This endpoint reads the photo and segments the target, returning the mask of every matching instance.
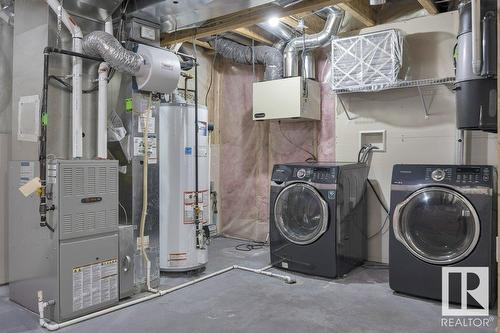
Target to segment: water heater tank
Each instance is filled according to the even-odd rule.
[[[177,272],[194,270],[204,267],[207,262],[207,250],[196,248],[196,227],[194,223],[195,185],[195,106],[183,103],[168,103],[161,105],[159,118],[160,124],[159,128],[160,210],[160,267],[161,271]],[[199,205],[202,209],[201,215],[202,223],[207,226],[210,222],[209,163],[208,110],[203,106],[198,107],[198,153]]]

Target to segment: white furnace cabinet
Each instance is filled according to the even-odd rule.
[[[318,82],[310,79],[304,80],[301,76],[261,82],[257,82],[253,84],[253,120],[321,120],[321,115],[320,104],[321,106],[320,87]]]

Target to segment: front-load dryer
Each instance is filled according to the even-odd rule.
[[[391,212],[392,220],[389,239],[390,287],[395,291],[421,297],[442,300],[442,267],[487,267],[489,271],[489,304],[493,304],[496,297],[496,270],[495,241],[497,233],[496,204],[496,169],[491,166],[421,165],[395,165],[393,169],[391,196]],[[458,280],[449,280],[449,301],[453,303],[461,303],[462,288],[459,276]],[[477,287],[476,276],[467,274],[467,286]],[[467,304],[480,305],[472,298]]]
[[[294,163],[274,166],[271,182],[270,205],[270,244],[271,262],[274,266],[307,274],[331,278],[341,277],[366,259],[366,200],[365,196],[368,168],[366,164],[350,163]]]

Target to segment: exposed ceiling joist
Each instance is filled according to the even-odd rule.
[[[206,42],[198,40],[194,40],[194,43],[193,42],[192,40],[191,43],[194,44],[195,44],[195,45],[206,49],[213,50],[213,49],[208,42]]]
[[[202,27],[187,29],[162,35],[162,45],[166,45],[180,42],[191,41],[194,39],[201,38],[253,25],[261,22],[272,16],[282,17],[302,13],[308,11],[314,11],[326,6],[335,5],[343,1],[341,0],[307,0],[285,8],[279,6],[273,3],[270,3],[255,7],[231,14],[212,19],[204,23]]]
[[[434,15],[438,14],[439,12],[432,0],[418,0],[418,1],[420,4],[429,14]]]
[[[366,0],[349,0],[351,1],[346,1],[337,5],[340,8],[347,12],[356,19],[362,23],[366,26],[373,26],[376,24],[375,15],[373,9]]]
[[[305,31],[307,34],[311,34],[320,32],[324,27],[325,21],[321,18],[313,13],[313,10],[308,12],[302,13],[295,15],[291,16],[287,16],[280,19],[282,22],[295,29],[298,30],[299,21],[303,18],[305,26]]]
[[[243,27],[233,30],[232,32],[239,35],[255,41],[266,45],[272,45],[273,41],[268,38],[263,34],[260,32],[258,27]]]

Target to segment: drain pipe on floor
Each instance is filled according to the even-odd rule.
[[[44,312],[45,308],[55,304],[54,300],[47,301],[43,301],[43,295],[42,291],[38,291],[38,298],[39,320],[40,326],[50,331],[54,331],[66,327],[91,319],[122,309],[156,298],[169,294],[176,291],[220,275],[233,270],[241,270],[279,279],[288,284],[293,284],[297,281],[289,276],[268,272],[267,270],[273,267],[272,265],[267,266],[259,269],[255,269],[237,265],[233,265],[223,269],[199,278],[171,288],[162,290],[150,295],[114,306],[80,317],[67,321],[59,323],[55,323],[51,322],[44,317]]]

